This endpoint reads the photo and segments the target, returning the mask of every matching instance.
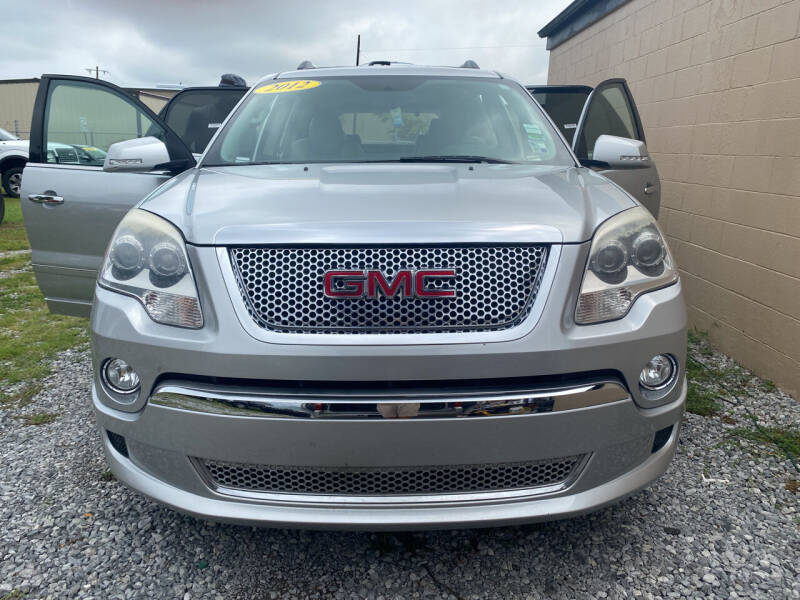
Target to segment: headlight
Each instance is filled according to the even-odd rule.
[[[621,213],[609,219],[598,228],[594,235],[577,305],[575,319],[578,324],[590,324],[619,319],[626,315],[636,298],[643,293],[666,286],[676,281],[678,277],[672,257],[654,218],[644,207],[637,207]]]
[[[164,324],[189,328],[201,328],[203,321],[196,286],[191,270],[182,236],[172,224],[151,213],[136,209],[129,212],[119,224],[109,246],[99,279],[99,284],[103,287],[135,297],[141,302],[149,316],[155,321]]]

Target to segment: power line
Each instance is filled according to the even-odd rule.
[[[109,71],[108,70],[100,69],[99,66],[96,66],[92,68],[85,68],[84,70],[88,72],[91,75],[93,72],[95,75],[95,79],[99,79],[100,72],[101,73],[105,75],[109,73]]]
[[[478,49],[492,49],[515,48],[544,48],[546,44],[521,44],[519,45],[500,45],[482,46],[460,47],[444,47],[422,48],[403,48],[366,50],[362,49],[361,53],[367,52],[371,53],[386,52],[410,52],[433,51],[469,50]]]

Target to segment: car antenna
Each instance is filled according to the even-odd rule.
[[[309,60],[304,60],[298,65],[297,70],[315,69],[316,68],[314,64]]]
[[[461,66],[460,64],[460,68],[480,69],[479,65],[473,60],[469,59],[468,58]]]

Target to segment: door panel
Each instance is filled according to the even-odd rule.
[[[619,185],[633,196],[657,218],[659,214],[660,200],[660,179],[655,165],[651,160],[649,166],[645,168],[625,169],[611,169],[599,170],[602,174]]]
[[[589,96],[584,107],[573,141],[573,148],[580,161],[591,161],[594,144],[600,135],[607,134],[639,140],[645,142],[644,133],[635,103],[624,79],[610,79],[599,84]],[[657,217],[660,205],[660,181],[657,170],[651,159],[634,167],[622,169],[599,169],[601,173],[622,187],[646,207]]]
[[[24,171],[21,199],[24,220],[32,249],[32,263],[39,286],[52,312],[89,316],[96,277],[113,231],[126,212],[159,185],[173,176],[167,172],[134,173],[104,172],[100,166],[81,160],[83,151],[100,157],[114,142],[151,135],[164,141],[170,153],[170,160],[185,167],[194,163],[191,154],[178,138],[149,109],[122,90],[106,82],[85,78],[62,76],[43,76],[34,108],[29,160]]]
[[[88,316],[93,298],[95,280],[111,236],[118,223],[130,208],[171,176],[162,174],[104,173],[100,167],[88,168],[28,163],[24,171],[21,200],[24,219],[32,249],[32,261],[38,284],[52,312]],[[64,200],[62,204],[51,205],[30,201],[28,196],[40,194],[51,190]]]

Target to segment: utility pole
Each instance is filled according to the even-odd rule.
[[[356,66],[359,66],[360,58],[360,45],[361,37],[358,33],[357,40]],[[352,134],[356,134],[357,113],[354,113],[353,115],[352,130]]]
[[[109,71],[102,69],[100,69],[98,65],[93,68],[85,68],[85,69],[90,75],[94,72],[96,80],[97,79],[99,79],[99,74],[103,72],[104,75],[109,73]]]

